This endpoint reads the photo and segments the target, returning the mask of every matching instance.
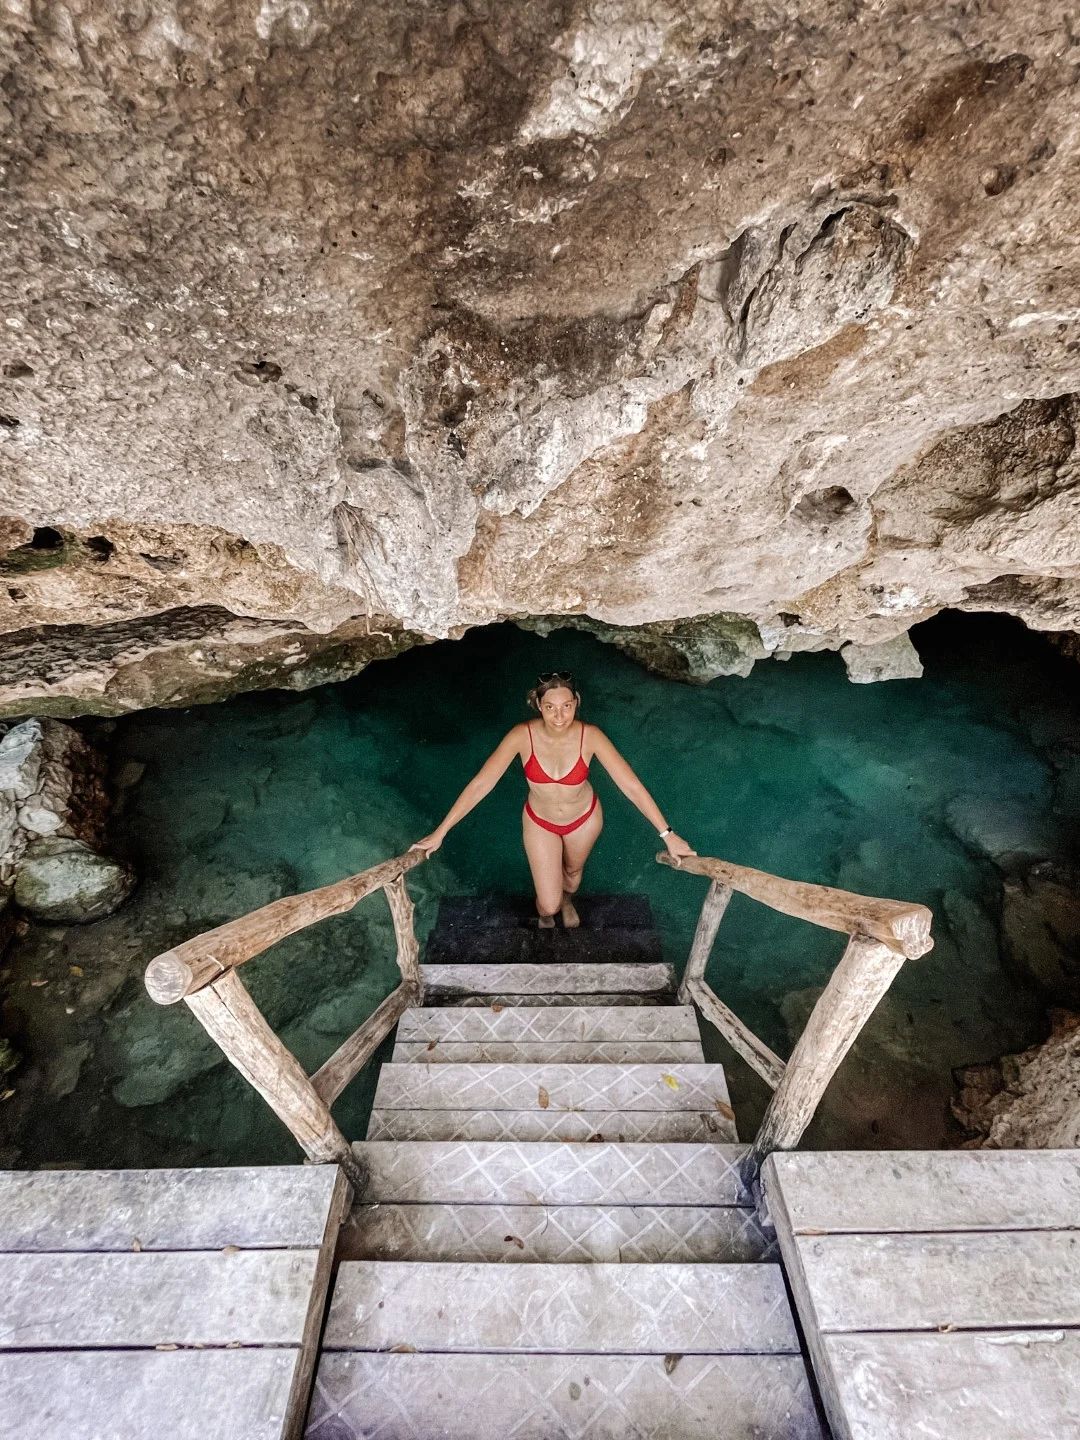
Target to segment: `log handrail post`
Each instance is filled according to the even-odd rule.
[[[710,883],[699,917],[678,995],[679,1003],[686,1004],[691,1002],[690,987],[693,981],[703,981],[705,969],[710,956],[717,932],[733,893],[731,887],[714,878]]]
[[[414,906],[407,890],[404,873],[383,887],[394,925],[397,963],[405,986],[418,1000],[422,997],[423,986],[419,960],[419,945],[415,934],[414,915]]]
[[[832,974],[786,1064],[784,1075],[772,1098],[743,1167],[744,1180],[756,1186],[761,1166],[771,1151],[794,1149],[805,1130],[834,1074],[906,959],[903,953],[862,933],[851,936],[841,961]]]
[[[360,1180],[359,1168],[345,1138],[303,1068],[272,1029],[236,973],[231,970],[216,981],[185,997],[185,1002],[228,1059],[265,1100],[291,1132],[310,1161],[339,1164],[355,1186]]]

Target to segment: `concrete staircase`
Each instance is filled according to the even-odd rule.
[[[674,983],[641,896],[583,901],[580,931],[538,932],[523,902],[446,900],[428,947],[427,998],[443,1002],[406,1012],[399,1024],[393,1059],[381,1069],[367,1140],[353,1146],[365,1181],[345,1227],[307,1432],[311,1440],[505,1440],[625,1440],[625,1436],[670,1440],[818,1440],[822,1433],[780,1267],[739,1182],[741,1155],[722,1065],[705,1064],[694,1010],[674,1003]]]

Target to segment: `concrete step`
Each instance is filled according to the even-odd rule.
[[[338,1352],[321,1355],[305,1440],[432,1440],[599,1440],[823,1440],[803,1360],[799,1355],[684,1355],[648,1356],[437,1354]]]
[[[357,1202],[450,1204],[718,1206],[750,1203],[737,1169],[749,1148],[743,1145],[676,1143],[537,1143],[510,1141],[359,1141],[351,1146],[365,1178],[356,1195]]]
[[[576,1009],[580,1007],[607,1007],[666,1008],[675,1004],[676,991],[672,988],[663,991],[641,992],[614,992],[596,991],[579,993],[537,992],[527,994],[492,991],[480,993],[462,990],[429,992],[426,997],[429,1003],[452,1009],[487,1009],[497,1005],[506,1008],[516,1008],[524,1004],[530,1007]]]
[[[516,1266],[472,1262],[450,1263],[359,1261],[340,1265],[322,1342],[323,1350],[390,1350],[406,1345],[413,1351],[624,1354],[799,1354],[799,1344],[779,1265],[565,1263]]]
[[[456,1063],[460,1064],[525,1063],[560,1064],[602,1063],[629,1064],[658,1063],[704,1063],[704,1055],[700,1041],[579,1041],[491,1040],[458,1042],[430,1040],[424,1043],[399,1040],[395,1044],[391,1060],[401,1063]]]
[[[552,929],[541,929],[535,913],[531,925],[504,929],[490,927],[448,932],[435,930],[429,935],[424,954],[426,963],[599,963],[620,961],[650,963],[662,961],[662,946],[658,933],[652,929],[615,926],[592,930],[583,926],[567,931],[558,919]]]
[[[495,964],[475,963],[425,964],[420,967],[427,1001],[471,995],[559,996],[562,1006],[570,1002],[567,997],[625,994],[629,993],[663,999],[675,996],[675,979],[672,967],[665,963],[579,963],[546,963]],[[593,997],[588,1003],[600,1003]]]
[[[733,1120],[716,1112],[673,1111],[547,1111],[419,1110],[372,1110],[367,1133],[368,1140],[468,1140],[487,1141],[508,1140],[538,1142],[549,1140],[593,1142],[654,1142],[735,1143],[739,1137]]]
[[[536,926],[537,914],[533,895],[496,895],[483,896],[449,896],[441,898],[434,932],[472,932],[479,928],[531,928]],[[643,894],[617,894],[613,895],[580,895],[576,903],[583,929],[591,930],[609,928],[653,930],[654,926],[649,899]]]
[[[518,1041],[601,1041],[698,1041],[699,1031],[693,1006],[676,1005],[648,1007],[586,1005],[560,1008],[525,1006],[467,1009],[420,1007],[407,1010],[398,1023],[397,1041],[423,1042]]]
[[[535,1111],[698,1111],[731,1118],[732,1112],[722,1064],[456,1064],[384,1063],[380,1070],[374,1101],[374,1109],[457,1109]]]
[[[337,1260],[434,1261],[479,1261],[501,1263],[748,1263],[776,1257],[775,1239],[765,1236],[752,1208],[729,1206],[639,1206],[439,1205],[356,1204],[339,1233]]]

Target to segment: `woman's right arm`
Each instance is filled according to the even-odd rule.
[[[439,848],[449,830],[474,808],[495,786],[515,757],[520,755],[524,734],[524,725],[518,725],[509,732],[460,794],[436,830],[414,843],[410,848],[421,848],[429,856]]]

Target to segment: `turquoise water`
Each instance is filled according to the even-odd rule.
[[[837,655],[806,655],[697,688],[662,680],[587,635],[565,630],[546,639],[505,625],[413,651],[342,684],[299,695],[266,692],[212,707],[139,713],[119,723],[110,741],[114,766],[138,759],[147,769],[116,818],[116,845],[136,858],[143,882],[122,913],[95,926],[33,932],[16,952],[11,994],[28,1067],[5,1114],[18,1163],[96,1164],[271,1162],[295,1157],[294,1145],[260,1099],[227,1067],[184,1006],[159,1010],[142,992],[142,968],[157,950],[281,895],[332,881],[400,851],[433,827],[503,732],[525,714],[522,698],[538,670],[573,667],[584,695],[584,717],[602,726],[649,786],[672,824],[701,852],[797,878],[924,902],[935,911],[935,951],[907,965],[830,1090],[810,1141],[858,1146],[944,1143],[951,1070],[1041,1039],[1041,1002],[1027,976],[1001,955],[1001,877],[1035,857],[1071,861],[1080,799],[1078,669],[1012,621],[941,616],[915,633],[927,669],[923,680],[853,687]],[[253,960],[242,973],[256,1000],[304,1064],[313,1069],[396,983],[391,928],[380,895]],[[779,1053],[787,1055],[815,996],[842,951],[843,938],[734,898],[707,973],[713,988]],[[439,855],[409,876],[422,935],[432,923],[439,894],[528,888],[519,830],[524,784],[516,769],[451,835]],[[602,774],[595,775],[607,822],[586,874],[585,889],[648,893],[670,958],[683,960],[706,883],[655,865],[656,835]],[[764,1099],[762,1085],[713,1038],[710,1051],[727,1062],[741,1131],[751,1133]],[[335,1112],[347,1135],[362,1135],[371,1087],[371,1069],[343,1095]]]

